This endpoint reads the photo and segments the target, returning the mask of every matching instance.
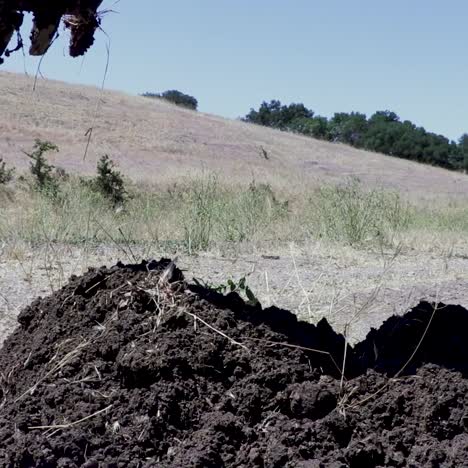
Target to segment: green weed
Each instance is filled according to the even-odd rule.
[[[244,276],[237,281],[231,280],[233,279],[228,279],[226,283],[223,283],[216,285],[212,283],[208,283],[196,278],[193,279],[197,285],[216,292],[222,294],[236,293],[249,305],[255,306],[259,303],[258,299],[247,284],[246,276]]]
[[[410,221],[410,212],[408,204],[404,202],[398,194],[377,189],[366,190],[357,179],[351,179],[342,185],[332,186],[325,186],[318,189],[310,201],[311,232],[313,236],[329,240],[343,242],[353,245],[357,245],[377,241],[382,244],[391,244],[396,234],[407,228]]]

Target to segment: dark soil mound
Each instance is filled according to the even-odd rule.
[[[462,372],[464,376],[468,376],[468,311],[460,306],[440,304],[436,305],[423,302],[403,316],[394,316],[385,321],[383,325],[377,330],[372,330],[363,342],[356,345],[355,350],[355,355],[361,368],[361,372],[367,368],[372,368],[392,376],[398,373],[403,374],[413,374],[424,363],[432,363]]]
[[[19,315],[20,327],[6,341],[0,357],[0,467],[30,467],[285,467],[468,466],[468,383],[456,369],[466,372],[468,330],[466,309],[447,307],[439,311],[424,303],[402,318],[392,318],[354,349],[347,348],[347,377],[354,377],[339,385],[345,340],[323,320],[316,326],[300,322],[288,311],[247,306],[236,294],[224,296],[185,283],[180,272],[167,260],[156,262],[91,270],[81,278],[72,278],[67,286],[53,296],[36,301]],[[426,339],[404,369],[405,378],[391,378],[411,356],[427,327]]]

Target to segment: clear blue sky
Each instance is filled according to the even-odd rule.
[[[177,89],[197,97],[201,111],[235,118],[246,114],[252,106],[257,108],[263,100],[278,99],[284,103],[302,102],[318,114],[329,116],[338,111],[360,111],[369,115],[376,110],[392,110],[428,130],[456,139],[468,129],[468,0],[462,0],[226,0],[154,0],[122,1],[106,0],[101,8],[113,8],[116,12],[104,16],[102,26],[110,38],[110,65],[105,87],[133,93]],[[83,60],[64,57],[67,41],[64,31],[42,62],[41,71],[48,78],[101,86],[106,60],[106,36],[99,31],[94,49]],[[37,59],[17,53],[0,68],[6,70],[35,73]]]

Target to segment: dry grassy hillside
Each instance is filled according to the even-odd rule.
[[[36,89],[33,93],[33,78],[24,75],[0,72],[0,153],[7,162],[23,169],[28,161],[21,151],[30,149],[35,138],[52,141],[59,146],[60,152],[54,158],[54,163],[72,171],[84,173],[94,172],[96,160],[106,152],[119,164],[123,172],[134,179],[153,181],[172,180],[183,174],[193,174],[194,170],[214,170],[234,181],[254,178],[267,181],[279,188],[302,189],[315,183],[341,180],[348,176],[357,176],[367,184],[395,188],[418,198],[439,195],[460,196],[468,193],[468,177],[463,175],[382,155],[355,149],[339,144],[333,144],[179,108],[163,102],[112,91],[101,92],[98,88],[73,85],[39,78]],[[94,127],[92,143],[85,162],[83,158],[87,139],[85,134],[90,126]],[[261,153],[261,146],[268,152],[269,160],[265,160]]]

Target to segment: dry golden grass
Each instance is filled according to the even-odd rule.
[[[32,91],[34,79],[24,75],[0,72],[0,105],[2,116],[0,123],[0,152],[6,161],[21,169],[26,167],[27,159],[21,151],[30,149],[35,138],[52,141],[59,146],[60,152],[53,156],[52,162],[76,173],[94,173],[97,159],[105,153],[117,162],[124,173],[134,180],[169,184],[183,175],[206,170],[217,172],[231,182],[240,182],[254,178],[286,192],[300,192],[319,183],[340,181],[350,176],[359,177],[365,185],[395,189],[416,199],[465,197],[468,192],[468,176],[391,157],[355,149],[344,145],[325,142],[206,114],[185,110],[164,102],[112,91],[101,92],[98,88],[73,85],[39,78],[35,91]],[[87,141],[86,132],[91,127],[95,128],[86,161],[82,161]],[[268,152],[269,160],[265,160],[261,153],[261,146]]]

